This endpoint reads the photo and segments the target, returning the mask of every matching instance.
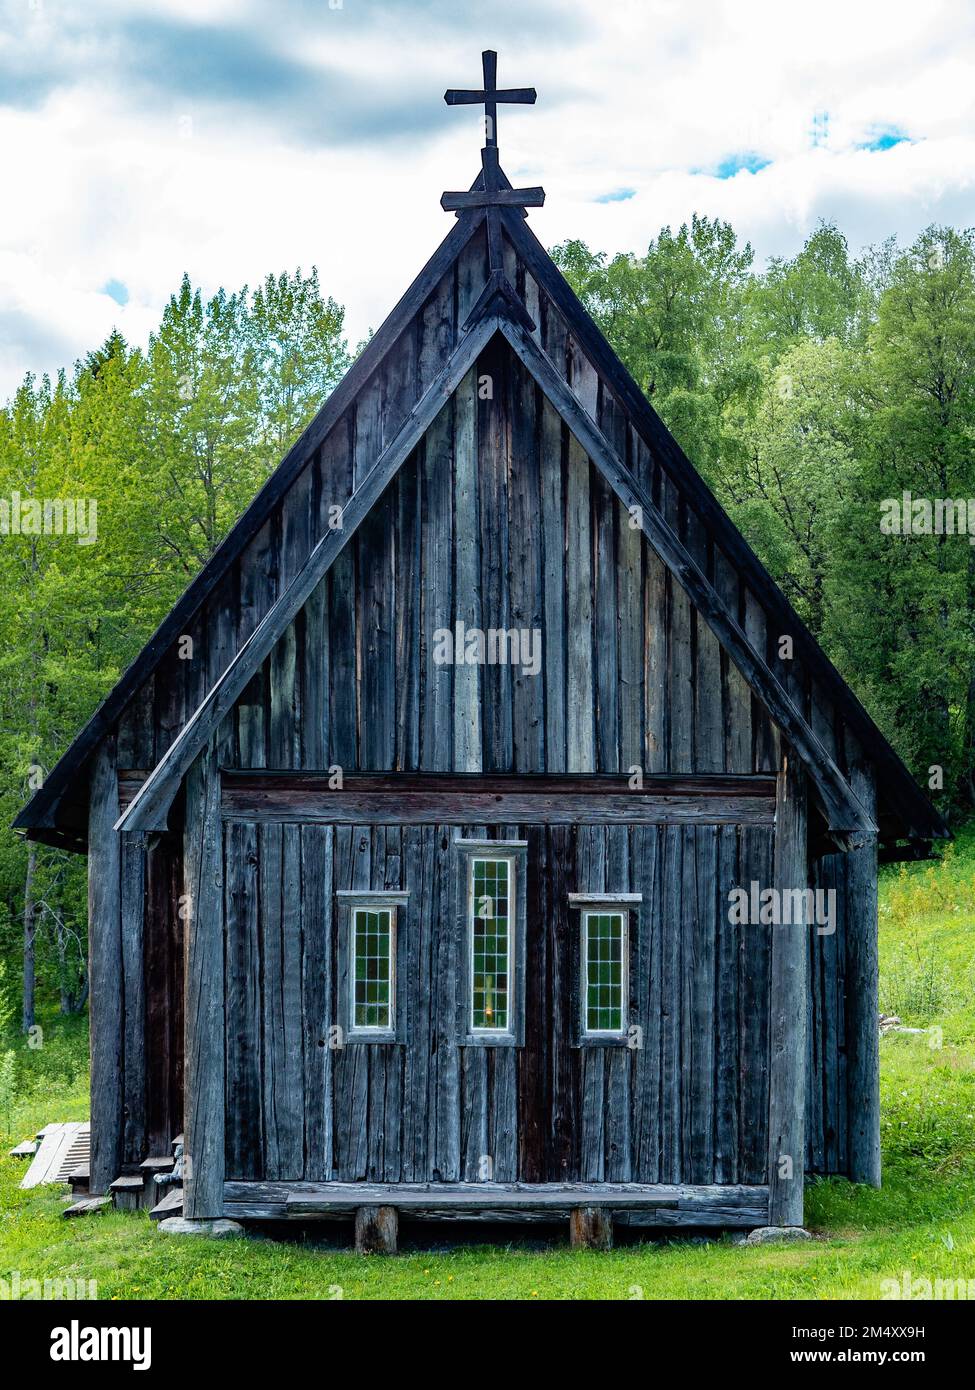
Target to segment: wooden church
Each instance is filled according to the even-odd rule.
[[[89,855],[93,1193],[162,1152],[185,1129],[184,1208],[188,1218],[308,1219],[355,1214],[362,1242],[393,1248],[398,1217],[567,1220],[576,1242],[606,1243],[613,1226],[801,1226],[804,1176],[830,1173],[878,1184],[877,862],[925,856],[944,824],[644,398],[526,223],[543,190],[512,188],[497,162],[496,105],[536,100],[533,89],[498,90],[495,54],[485,53],[482,90],[447,92],[447,104],[485,104],[487,139],[472,190],[443,195],[452,229],[321,410],[16,821],[30,837]]]

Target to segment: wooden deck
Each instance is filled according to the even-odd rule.
[[[90,1127],[87,1122],[52,1123],[38,1134],[39,1144],[36,1154],[20,1184],[23,1189],[45,1184],[68,1183],[69,1175],[79,1168],[86,1168],[89,1161]]]
[[[418,1220],[562,1221],[579,1207],[603,1209],[618,1224],[652,1226],[754,1227],[768,1223],[769,1195],[767,1186],[713,1185],[701,1186],[618,1183],[507,1183],[376,1184],[368,1183],[227,1182],[224,1189],[224,1215],[237,1220],[286,1220],[347,1219],[362,1207],[394,1207],[402,1216]]]

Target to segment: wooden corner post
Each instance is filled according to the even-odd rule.
[[[876,836],[847,855],[846,900],[846,992],[848,1057],[847,1080],[849,1179],[879,1187],[881,1182],[879,1054],[878,879],[878,849]],[[851,767],[851,785],[869,813],[875,812],[876,790],[874,777],[862,758]]]
[[[802,766],[793,749],[786,747],[777,783],[774,874],[778,911],[772,929],[770,994],[769,1125],[768,1169],[769,1183],[769,1225],[802,1227],[804,1202],[806,1057],[808,946],[807,785]]]
[[[225,1171],[225,1073],[223,861],[219,776],[215,738],[211,741],[187,773],[184,843],[185,1015],[184,1215],[189,1218],[215,1218],[223,1216],[223,1190]]]
[[[114,734],[103,739],[93,758],[90,788],[88,875],[90,1043],[91,1083],[90,1193],[103,1195],[121,1171],[124,1133],[123,1058],[124,981],[121,909],[121,835],[113,829],[118,815],[116,744]]]

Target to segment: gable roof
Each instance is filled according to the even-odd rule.
[[[648,401],[527,223],[505,212],[501,214],[509,237],[536,280],[570,321],[586,353],[612,386],[638,434],[662,466],[689,496],[712,533],[768,613],[778,617],[783,627],[794,637],[796,653],[805,658],[831,695],[878,771],[881,792],[895,801],[912,838],[924,841],[951,837],[947,825],[881,731],[813,636]]]
[[[162,823],[183,774],[262,658],[330,565],[413,448],[440,407],[485,342],[499,330],[626,505],[641,506],[653,532],[652,541],[808,767],[827,820],[839,840],[851,844],[875,827],[833,758],[732,613],[531,334],[525,306],[503,275],[487,285],[461,332],[454,354],[349,500],[345,516],[357,518],[339,537],[324,536],[294,579],[200,703],[119,823],[119,829],[153,828]],[[691,500],[713,536],[764,607],[794,638],[796,650],[827,689],[879,774],[880,799],[897,807],[898,835],[926,842],[949,833],[939,815],[816,642],[656,414],[516,208],[489,214],[499,219],[516,254],[565,319],[573,336],[609,385],[652,456]],[[259,529],[484,221],[484,209],[460,212],[456,224],[262,490],[14,822],[34,838],[80,848],[57,818],[60,799],[85,773],[86,762],[226,572]]]
[[[165,830],[170,806],[188,770],[251,679],[420,440],[434,418],[496,332],[501,333],[625,506],[641,508],[643,532],[697,607],[806,765],[834,839],[848,846],[860,843],[877,828],[820,740],[814,734],[780,682],[720,600],[714,588],[606,438],[522,324],[507,315],[502,297],[483,300],[483,313],[475,311],[443,371],[414,408],[392,442],[383,451],[344,509],[342,529],[323,536],[301,569],[224,671],[118,821],[117,829],[135,831]]]
[[[87,761],[177,639],[185,631],[204,601],[256,534],[356,396],[398,340],[401,333],[466,246],[485,218],[482,210],[464,212],[302,434],[215,551],[55,765],[43,783],[15,818],[13,828],[28,831],[29,837],[71,849],[84,848],[60,827],[57,816],[58,804],[75,780],[83,775]]]

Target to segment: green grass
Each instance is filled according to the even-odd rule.
[[[52,1190],[21,1192],[7,1162],[0,1177],[3,1211],[0,1227],[0,1279],[19,1269],[22,1278],[96,1280],[101,1299],[302,1299],[341,1296],[348,1299],[561,1299],[698,1298],[706,1299],[879,1298],[885,1277],[900,1280],[905,1269],[914,1277],[975,1278],[975,1178],[943,1175],[920,1186],[907,1174],[891,1174],[881,1194],[833,1180],[812,1187],[806,1217],[823,1238],[804,1246],[741,1247],[726,1238],[708,1245],[679,1241],[624,1246],[607,1255],[573,1252],[555,1241],[506,1246],[457,1246],[448,1249],[442,1228],[430,1228],[437,1249],[405,1253],[391,1259],[362,1259],[342,1249],[250,1238],[230,1241],[161,1237],[144,1215],[114,1213],[65,1223],[62,1199]]]
[[[726,1238],[708,1244],[679,1240],[626,1244],[604,1255],[569,1251],[560,1235],[489,1246],[457,1243],[450,1228],[429,1227],[423,1236],[431,1246],[386,1259],[361,1259],[335,1244],[250,1238],[229,1241],[161,1237],[144,1215],[114,1213],[65,1223],[59,1191],[18,1189],[23,1166],[4,1156],[0,1161],[0,1278],[96,1280],[100,1298],[371,1299],[795,1299],[880,1298],[884,1279],[975,1279],[975,828],[960,836],[940,863],[890,870],[883,878],[881,892],[882,1005],[924,1033],[889,1035],[881,1041],[884,1184],[879,1192],[837,1179],[815,1182],[807,1189],[806,1222],[817,1238],[806,1245],[745,1248]],[[87,1101],[80,1059],[83,1038],[75,1026],[63,1037],[55,1025],[49,1059],[18,1059],[22,1092],[9,1126],[19,1139],[47,1120],[84,1117]]]

